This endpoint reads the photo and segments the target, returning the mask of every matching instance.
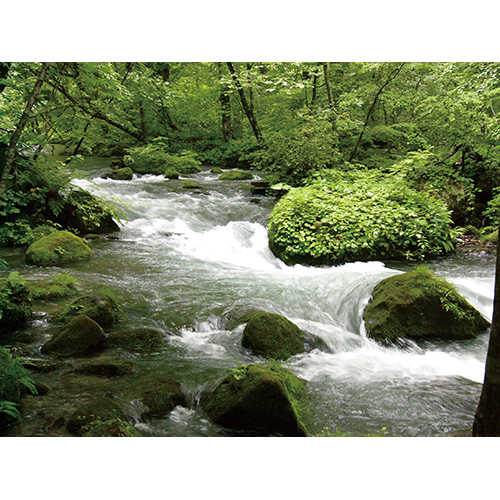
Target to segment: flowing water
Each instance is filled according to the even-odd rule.
[[[145,175],[126,182],[98,178],[103,169],[95,166],[73,182],[121,208],[127,217],[117,238],[92,240],[93,260],[71,265],[65,269],[76,277],[83,293],[104,285],[116,290],[130,326],[153,327],[164,332],[164,348],[146,352],[114,351],[114,357],[134,360],[135,374],[110,380],[74,374],[68,361],[66,369],[38,375],[51,387],[48,396],[27,398],[26,422],[13,431],[15,435],[60,435],[65,433],[50,423],[98,393],[112,392],[145,436],[213,436],[238,435],[209,422],[198,404],[204,392],[221,379],[227,369],[246,363],[266,363],[241,347],[242,326],[228,330],[228,319],[235,311],[253,308],[282,314],[300,327],[322,338],[330,351],[318,350],[292,357],[284,364],[309,383],[306,398],[306,425],[312,434],[326,429],[365,434],[382,431],[399,436],[436,436],[471,428],[480,393],[487,345],[487,333],[471,341],[404,343],[389,347],[377,344],[366,337],[361,315],[375,285],[382,279],[409,269],[409,264],[376,262],[354,263],[332,268],[287,267],[268,250],[266,224],[275,199],[251,197],[248,181],[221,181],[207,170],[191,177],[204,188],[199,193],[182,189],[182,180],[166,180],[161,176]],[[436,260],[428,264],[435,272],[448,278],[487,318],[491,320],[494,276],[494,257],[476,254]],[[190,403],[188,408],[179,407],[163,418],[147,421],[140,420],[140,398],[149,381],[158,374],[171,376],[180,381]],[[39,359],[39,348],[47,338],[47,315],[57,307],[56,303],[38,307],[38,320],[26,333],[31,343],[18,344],[21,355]],[[12,267],[28,277],[49,277],[61,269],[36,269],[24,265],[20,252],[7,258]]]

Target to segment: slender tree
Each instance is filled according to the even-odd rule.
[[[231,141],[234,137],[232,129],[230,94],[229,93],[229,86],[223,81],[223,77],[222,64],[217,62],[219,73],[219,78],[221,83],[221,87],[219,99],[220,103],[222,119],[222,131],[223,137],[225,142]]]
[[[480,437],[495,437],[500,436],[500,251],[497,250],[495,284],[493,315],[488,348],[486,361],[484,381],[482,391],[473,426],[473,436]]]
[[[44,62],[42,65],[33,89],[20,120],[14,132],[11,137],[7,154],[0,181],[0,196],[3,195],[6,189],[6,183],[14,160],[18,142],[30,116],[32,108],[46,78],[50,63]]]
[[[348,161],[351,162],[354,158],[357,152],[358,148],[361,143],[363,136],[368,124],[370,118],[380,96],[384,90],[397,76],[401,71],[405,63],[401,63],[392,71],[390,73],[386,79],[381,87],[379,88],[374,97],[371,105],[365,118],[364,123],[355,145],[351,153]]]
[[[264,139],[262,134],[259,128],[256,118],[251,106],[248,101],[245,94],[244,90],[239,79],[235,69],[233,63],[227,61],[227,65],[239,94],[242,106],[251,126],[255,136],[258,142],[262,144],[264,143]]]

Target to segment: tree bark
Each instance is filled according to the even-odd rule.
[[[322,62],[325,84],[327,92],[329,106],[332,111],[334,107],[334,102],[329,75],[329,63],[327,62]]]
[[[18,142],[26,125],[36,98],[39,94],[46,77],[47,72],[50,65],[50,62],[43,62],[41,68],[33,89],[20,120],[14,132],[11,137],[8,151],[0,182],[0,196],[4,194],[6,187],[6,183],[14,160]]]
[[[473,436],[478,437],[495,437],[500,436],[500,252],[498,248],[497,249],[494,301],[493,315],[488,348],[485,369],[485,376],[482,391],[480,398],[473,425]]]
[[[402,69],[405,63],[401,63],[398,67],[391,72],[384,83],[379,89],[375,95],[370,108],[366,116],[365,121],[359,136],[355,145],[351,153],[348,161],[351,162],[354,158],[357,152],[357,150],[361,142],[369,120],[377,102],[380,96],[385,88],[391,81],[395,79]]]
[[[239,80],[234,67],[231,62],[226,62],[227,65],[234,81],[239,94],[242,106],[252,128],[254,134],[257,140],[260,144],[264,144],[264,139],[259,129],[257,121],[253,112],[247,100],[245,95],[244,90]]]
[[[221,84],[221,90],[219,100],[221,108],[222,120],[222,134],[225,142],[230,142],[234,137],[232,129],[231,116],[231,108],[230,99],[229,88],[227,84]],[[223,76],[221,63],[217,63],[219,72],[219,78],[221,82]]]

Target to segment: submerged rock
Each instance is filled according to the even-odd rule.
[[[75,410],[70,416],[66,424],[67,431],[76,436],[83,436],[90,432],[97,425],[103,426],[101,430],[106,432],[97,433],[102,436],[115,436],[121,434],[115,434],[111,432],[114,426],[119,427],[119,423],[126,424],[126,421],[124,413],[120,406],[110,397],[100,397],[93,401]]]
[[[114,299],[107,295],[88,295],[79,297],[53,316],[53,322],[66,323],[81,315],[85,315],[98,323],[102,327],[110,326],[118,322],[123,315],[122,311]]]
[[[422,266],[413,271],[382,280],[373,290],[371,303],[366,307],[363,316],[368,336],[379,341],[390,342],[404,337],[416,340],[430,338],[455,339],[469,339],[475,337],[489,326],[489,322],[462,296],[458,293],[453,285],[438,277]]]
[[[95,321],[84,315],[77,317],[64,326],[57,329],[50,340],[41,347],[41,353],[62,357],[68,357],[85,355],[100,351],[104,345],[105,335],[101,327]]]
[[[131,361],[123,360],[117,360],[106,358],[104,358],[87,361],[74,368],[76,372],[81,374],[102,376],[111,378],[112,377],[126,375],[133,373],[133,365]]]
[[[128,329],[124,329],[110,332],[107,338],[107,346],[114,347],[116,346],[130,349],[145,348],[154,348],[161,347],[164,342],[163,336],[161,332],[157,330],[149,328],[132,328]]]
[[[276,434],[284,436],[306,436],[307,432],[298,411],[300,407],[299,402],[305,391],[306,382],[294,375],[286,369],[279,366],[246,365],[238,369],[232,370],[220,383],[204,404],[204,409],[211,420],[220,425],[229,428],[256,432],[263,435]]]
[[[283,316],[277,314],[265,312],[260,312],[251,316],[244,330],[242,340],[242,346],[251,349],[255,354],[278,360],[285,360],[292,356],[314,348],[326,348],[325,344],[321,339],[303,331],[296,325]]]
[[[71,262],[82,261],[90,259],[92,255],[91,249],[83,239],[67,231],[57,231],[37,240],[29,246],[26,252],[26,264],[42,266],[55,266],[65,264]]]
[[[147,408],[145,414],[148,416],[159,416],[171,411],[177,406],[186,406],[187,404],[186,399],[181,389],[181,386],[179,382],[171,378],[160,378],[154,382],[150,388],[144,393],[142,401]]]

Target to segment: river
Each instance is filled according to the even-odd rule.
[[[113,351],[113,356],[134,361],[135,373],[111,380],[73,374],[70,360],[66,370],[38,375],[51,388],[47,396],[25,398],[25,422],[13,429],[12,436],[65,435],[62,429],[47,424],[99,393],[112,392],[143,436],[230,436],[239,435],[209,422],[200,407],[200,396],[222,377],[226,369],[246,363],[265,363],[240,346],[243,326],[227,330],[227,318],[234,310],[254,308],[282,314],[300,327],[323,338],[330,352],[317,350],[290,358],[285,364],[294,373],[308,381],[305,424],[312,434],[336,430],[356,434],[385,432],[396,436],[439,436],[471,428],[483,381],[487,341],[487,333],[471,341],[404,343],[389,347],[379,345],[366,337],[361,315],[374,287],[381,279],[412,268],[411,264],[386,262],[353,263],[331,268],[288,267],[270,253],[267,243],[267,220],[275,200],[269,197],[255,198],[249,191],[250,181],[221,181],[207,170],[190,177],[204,188],[198,192],[184,189],[181,180],[166,180],[160,175],[135,176],[130,182],[98,178],[105,169],[94,163],[73,183],[118,206],[127,217],[115,238],[92,239],[93,260],[64,267],[76,278],[81,292],[93,291],[100,285],[114,288],[130,325],[156,328],[164,333],[164,348],[146,352]],[[427,264],[432,270],[455,283],[462,294],[491,320],[494,279],[494,257],[482,253],[437,259]],[[146,421],[139,418],[138,399],[150,380],[159,374],[171,376],[180,382],[189,402],[189,408],[178,408],[162,418]],[[59,304],[37,306],[37,321],[26,331],[32,341],[18,346],[22,356],[40,358],[39,347],[47,340],[48,316]],[[48,277],[61,270],[56,268],[39,269],[23,265],[22,252],[2,253],[13,269],[29,278]]]

